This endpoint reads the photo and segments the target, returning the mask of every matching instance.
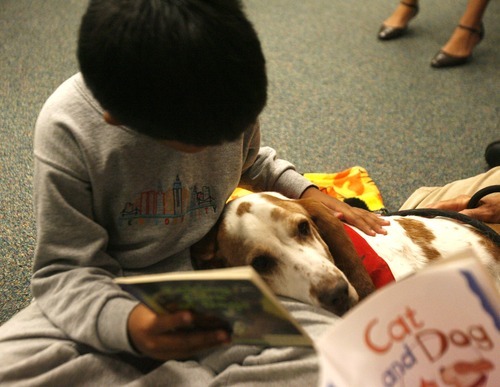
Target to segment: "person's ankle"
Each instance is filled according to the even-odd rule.
[[[448,54],[458,57],[463,57],[471,55],[474,48],[476,47],[480,40],[479,34],[466,30],[457,26],[447,43],[443,46],[442,50]]]
[[[385,20],[383,24],[387,26],[394,27],[402,28],[406,26],[409,22],[415,15],[415,8],[401,3],[399,3],[397,7],[391,16]],[[412,4],[412,2],[408,0],[407,4]],[[415,5],[416,7],[416,2]]]

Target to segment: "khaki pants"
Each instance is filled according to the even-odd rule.
[[[442,187],[422,187],[416,190],[406,201],[401,208],[401,210],[420,208],[424,208],[433,203],[443,200],[451,199],[463,194],[471,196],[481,189],[493,185],[500,185],[500,167],[496,167],[491,169],[485,173],[469,178],[452,182]]]

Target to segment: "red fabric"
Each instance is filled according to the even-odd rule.
[[[348,226],[344,224],[344,228],[353,243],[355,248],[371,278],[376,288],[380,288],[391,282],[396,281],[390,269],[385,260],[381,258],[359,234]]]

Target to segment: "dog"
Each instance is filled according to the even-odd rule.
[[[472,249],[484,262],[498,280],[500,272],[499,265],[500,249],[496,244],[473,229],[450,219],[410,217],[389,217],[390,225],[386,227],[388,235],[369,236],[357,229],[342,222],[323,203],[306,199],[293,200],[276,193],[265,192],[249,194],[229,202],[219,220],[209,233],[191,248],[192,263],[197,270],[249,265],[257,271],[275,294],[318,306],[341,316],[360,301],[388,282],[401,279],[432,261],[448,257],[466,247]]]

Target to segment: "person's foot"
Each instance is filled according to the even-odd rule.
[[[500,140],[492,142],[488,145],[485,151],[485,158],[487,163],[490,168],[492,168],[500,166]]]
[[[474,27],[470,27],[473,29],[468,29],[464,26],[459,25],[455,29],[449,40],[442,49],[445,52],[453,56],[459,57],[470,56],[472,52],[475,47],[482,39],[484,35],[484,29],[481,25]]]
[[[438,53],[434,57],[431,62],[431,66],[439,68],[442,67],[448,67],[460,65],[467,63],[471,59],[473,50],[484,37],[484,28],[482,24],[477,27],[470,27],[462,25],[458,25],[448,41]]]
[[[392,15],[384,21],[380,29],[378,34],[378,38],[382,40],[387,40],[394,39],[402,35],[406,32],[408,25],[409,21],[413,18],[418,14],[419,10],[418,4],[409,2],[400,2]]]

